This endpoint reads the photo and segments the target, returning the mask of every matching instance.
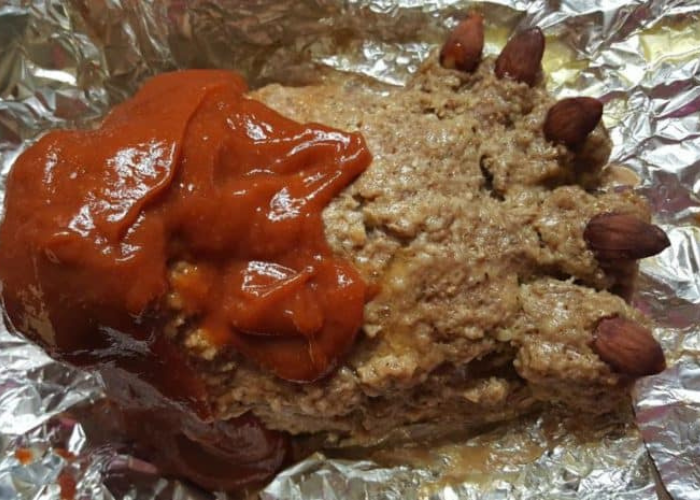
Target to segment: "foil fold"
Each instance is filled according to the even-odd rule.
[[[650,200],[657,221],[668,233],[673,246],[657,257],[643,261],[635,305],[656,320],[658,337],[672,366],[665,373],[639,381],[634,391],[635,426],[631,413],[614,422],[592,424],[592,436],[574,432],[564,419],[543,415],[491,429],[469,439],[426,449],[422,445],[350,458],[316,454],[280,473],[267,487],[248,496],[265,500],[327,498],[503,499],[568,498],[700,499],[700,152],[700,5],[691,0],[564,0],[560,2],[512,0],[469,2],[461,0],[258,0],[254,2],[192,0],[6,0],[0,7],[0,189],[16,156],[45,130],[60,127],[89,127],[114,103],[126,98],[151,74],[182,67],[224,67],[242,72],[254,87],[274,82],[299,86],[338,72],[362,74],[391,85],[403,85],[468,9],[479,9],[487,20],[486,53],[496,54],[512,30],[539,25],[548,37],[544,63],[549,89],[558,96],[593,95],[605,101],[605,121],[614,144],[611,162],[631,168],[641,179],[639,190]],[[3,329],[0,333],[0,498],[185,499],[230,498],[222,493],[204,492],[160,475],[152,465],[129,456],[120,435],[107,424],[109,412],[97,378],[53,361],[37,348]]]

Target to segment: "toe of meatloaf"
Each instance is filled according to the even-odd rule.
[[[543,403],[563,405],[582,412],[608,412],[625,400],[628,380],[612,371],[590,348],[597,322],[613,314],[644,322],[644,318],[619,297],[606,291],[625,284],[634,267],[602,268],[581,236],[587,223],[595,214],[614,211],[649,219],[645,203],[630,190],[608,190],[597,184],[610,151],[610,142],[603,128],[599,126],[576,153],[547,141],[542,134],[543,121],[553,102],[543,87],[494,78],[492,60],[485,60],[473,75],[444,69],[432,57],[406,88],[388,87],[351,77],[301,89],[270,85],[249,95],[297,121],[317,122],[350,131],[362,131],[374,160],[365,173],[328,206],[324,214],[327,238],[335,252],[351,260],[378,293],[366,306],[364,330],[352,351],[335,373],[320,382],[300,385],[278,379],[231,352],[220,351],[208,344],[205,335],[186,318],[177,318],[173,330],[207,380],[210,396],[221,419],[251,410],[271,428],[297,433],[324,431],[373,437],[400,426],[427,421],[439,424],[456,420],[476,424],[518,416]],[[188,267],[185,261],[172,268],[175,275]],[[170,299],[177,309],[177,296]]]

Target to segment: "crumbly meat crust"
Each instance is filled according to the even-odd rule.
[[[354,76],[298,89],[273,84],[249,95],[301,123],[311,121],[350,131],[361,130],[375,159],[367,171],[328,206],[324,213],[327,238],[335,252],[351,260],[378,292],[366,305],[364,330],[338,370],[319,383],[299,384],[282,381],[229,351],[213,347],[195,321],[178,316],[170,328],[206,380],[219,419],[253,411],[268,427],[293,433],[326,432],[373,439],[399,427],[428,421],[438,426],[456,422],[475,425],[515,417],[545,403],[592,413],[608,412],[626,401],[628,380],[613,373],[590,348],[596,322],[615,313],[647,324],[641,314],[608,290],[626,287],[634,268],[602,269],[583,241],[582,232],[592,215],[615,210],[649,220],[647,205],[629,189],[607,189],[601,185],[601,171],[612,147],[603,127],[598,127],[576,153],[546,141],[541,130],[547,111],[554,102],[541,83],[535,87],[494,77],[493,60],[485,59],[473,75],[441,68],[433,55],[406,88],[387,87]],[[172,272],[182,272],[188,263],[180,263]],[[171,294],[170,303],[177,310],[178,298]]]

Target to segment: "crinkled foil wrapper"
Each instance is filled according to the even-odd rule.
[[[288,499],[651,499],[655,498],[700,499],[700,95],[700,4],[695,0],[500,0],[476,3],[453,0],[150,0],[0,0],[0,160],[2,183],[15,157],[47,128],[89,126],[113,104],[131,94],[148,75],[180,67],[226,67],[243,72],[254,87],[270,82],[304,84],[332,71],[361,73],[393,85],[402,85],[468,8],[478,8],[487,20],[487,53],[497,53],[512,30],[539,24],[548,37],[544,64],[550,90],[560,96],[580,94],[598,96],[606,102],[605,119],[615,145],[611,161],[633,169],[641,180],[639,188],[651,201],[657,222],[667,230],[673,246],[657,257],[644,260],[636,305],[654,318],[671,366],[665,373],[639,381],[634,391],[634,414],[590,426],[583,434],[552,414],[500,426],[449,444],[374,452],[360,459],[315,455],[279,474],[265,489],[246,496],[267,500]],[[0,334],[0,499],[225,499],[223,493],[205,492],[159,476],[154,466],[130,456],[104,426],[104,401],[98,379],[52,361],[34,346],[2,330]]]

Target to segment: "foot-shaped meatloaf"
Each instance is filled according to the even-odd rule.
[[[206,487],[232,489],[270,477],[288,460],[288,434],[310,434],[362,444],[377,442],[393,430],[422,424],[444,430],[508,419],[545,405],[561,406],[577,413],[605,414],[625,403],[632,380],[664,369],[664,356],[650,331],[650,321],[628,303],[639,259],[659,253],[670,243],[661,229],[650,224],[648,206],[631,188],[606,182],[610,142],[600,122],[603,106],[596,98],[576,97],[555,102],[546,91],[541,72],[544,38],[538,28],[517,32],[497,58],[482,58],[483,23],[474,13],[459,24],[440,51],[429,58],[406,87],[390,87],[355,76],[335,76],[315,86],[296,88],[272,85],[249,93],[241,77],[229,71],[193,70],[157,75],[130,100],[116,106],[96,129],[50,131],[18,158],[7,181],[6,214],[0,230],[0,277],[5,315],[13,328],[41,344],[53,357],[100,371],[110,397],[124,411],[128,432],[149,449],[166,472],[185,476]]]

